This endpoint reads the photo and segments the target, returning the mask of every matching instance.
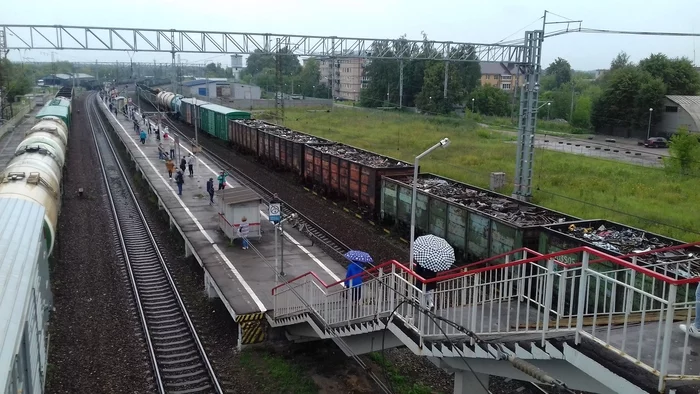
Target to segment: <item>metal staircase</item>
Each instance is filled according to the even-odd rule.
[[[585,246],[546,255],[524,248],[444,273],[431,280],[425,280],[397,261],[387,261],[364,272],[360,300],[341,282],[326,284],[311,271],[273,288],[274,310],[268,319],[272,327],[282,327],[290,340],[303,341],[341,338],[355,355],[404,345],[417,355],[428,357],[436,365],[456,373],[455,393],[475,392],[474,375],[496,375],[525,380],[533,379],[504,359],[509,356],[528,361],[574,389],[603,393],[622,393],[667,392],[700,380],[700,366],[697,359],[700,341],[680,331],[674,321],[690,324],[695,307],[695,288],[700,277],[689,277],[699,258],[690,254],[681,260],[656,259],[653,265],[638,266],[639,256],[688,247],[684,245],[628,256],[614,257]],[[426,288],[429,283],[435,283],[435,290],[429,296]],[[572,265],[560,261],[579,261]]]

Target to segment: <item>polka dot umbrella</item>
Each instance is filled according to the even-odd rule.
[[[418,237],[414,242],[414,259],[418,265],[430,271],[439,272],[447,270],[451,268],[455,261],[454,249],[444,239],[431,234]]]
[[[372,258],[367,252],[356,250],[350,250],[344,254],[344,257],[349,260],[354,262],[367,263],[373,263],[373,259]]]

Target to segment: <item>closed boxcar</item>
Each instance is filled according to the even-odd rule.
[[[413,173],[413,166],[409,163],[338,143],[330,145],[312,145],[308,144],[304,146],[304,170],[303,177],[305,182],[325,194],[336,197],[344,198],[357,204],[368,214],[375,218],[379,213],[379,203],[381,199],[381,180],[383,175],[408,175]]]
[[[195,116],[195,107],[199,108],[206,105],[212,105],[209,102],[201,100],[190,98],[184,98],[180,100],[180,113],[185,123],[189,124],[194,126]],[[201,124],[201,118],[197,119],[198,123],[199,128]]]
[[[204,106],[199,106],[198,111],[200,122],[200,126],[203,131],[215,137],[225,141],[229,141],[228,130],[228,124],[229,120],[238,119],[249,119],[251,113],[233,109],[216,104],[211,104],[211,103]]]
[[[70,107],[62,106],[53,106],[47,103],[38,113],[35,118],[39,119],[48,116],[59,117],[70,129],[71,121],[70,123],[71,118],[70,113]]]
[[[570,216],[535,205],[516,200],[500,194],[429,173],[419,174],[418,189],[416,204],[416,234],[432,234],[446,239],[455,249],[457,259],[461,262],[473,262],[523,247],[528,247],[535,250],[538,244],[541,225],[578,219]],[[380,217],[385,225],[393,226],[406,237],[410,234],[412,191],[412,176],[383,177],[381,191],[381,206]]]

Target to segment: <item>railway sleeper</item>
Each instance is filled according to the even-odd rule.
[[[191,362],[199,362],[199,355],[195,356],[197,357],[192,357],[185,359],[179,360],[159,361],[160,364],[170,365],[174,365],[186,363]]]
[[[154,327],[150,330],[152,334],[157,335],[175,335],[183,333],[189,334],[189,330],[185,328],[185,329],[181,328],[172,330],[161,330],[160,327]]]
[[[188,332],[183,332],[178,335],[160,336],[152,336],[152,340],[154,341],[158,341],[161,346],[165,345],[166,347],[170,341],[176,338],[182,338],[186,336],[189,336],[191,334]]]
[[[197,354],[199,353],[195,350],[191,350],[189,351],[180,353],[166,354],[160,354],[159,357],[165,359],[179,359],[185,356],[194,355],[192,354]]]

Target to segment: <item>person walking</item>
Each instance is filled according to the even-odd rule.
[[[214,200],[213,200],[215,192],[214,187],[214,182],[213,178],[209,178],[209,179],[206,184],[206,189],[210,196],[210,201],[209,205],[213,205],[214,204]]]
[[[187,161],[185,156],[183,156],[180,162],[180,168],[184,175],[185,168],[186,170]]]
[[[170,138],[169,141],[170,158],[175,158],[175,143],[174,138]]]
[[[243,250],[247,250],[249,246],[249,242],[247,238],[249,234],[249,223],[247,222],[247,218],[244,216],[241,220],[241,224],[239,225],[238,234],[239,236],[242,240],[242,248]]]
[[[166,169],[167,169],[170,180],[172,181],[172,174],[175,168],[175,165],[171,158],[167,158],[166,161]]]
[[[145,144],[147,136],[147,134],[144,129],[140,133],[140,139],[142,144]]]
[[[158,144],[159,160],[163,160],[164,158],[164,149],[162,143],[159,142]]]
[[[178,189],[178,195],[182,196],[182,189],[184,182],[184,173],[180,170],[178,170],[176,176],[176,182]]]
[[[351,261],[351,262],[347,269],[346,276],[345,284],[346,288],[350,289],[350,293],[352,302],[358,302],[361,298],[361,288],[363,280],[361,273],[364,272],[364,263],[357,261]]]
[[[223,171],[222,170],[217,178],[219,185],[218,190],[223,190],[225,189],[226,181],[226,177],[229,175]]]
[[[194,165],[196,161],[196,156],[195,156],[192,154],[191,153],[187,159],[187,163],[189,172],[189,177],[193,177],[193,171]]]

